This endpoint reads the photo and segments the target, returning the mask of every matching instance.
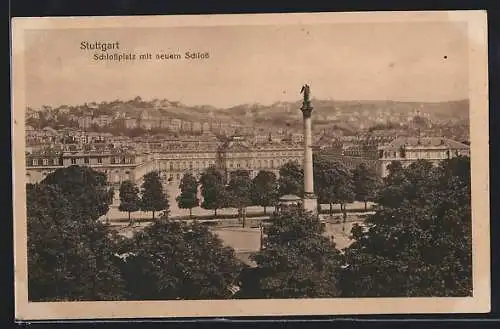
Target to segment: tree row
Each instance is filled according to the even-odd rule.
[[[218,209],[229,208],[237,208],[244,227],[245,223],[246,207],[253,205],[263,206],[265,216],[267,207],[277,206],[280,196],[291,194],[301,197],[303,193],[303,170],[296,162],[288,162],[281,167],[279,173],[279,179],[273,172],[262,170],[251,180],[249,171],[237,170],[230,173],[230,181],[226,182],[224,172],[213,167],[206,168],[198,181],[190,172],[185,173],[179,185],[180,193],[176,198],[179,208],[188,209],[191,217],[193,208],[200,206],[205,209],[213,210],[216,218]],[[341,163],[319,158],[314,158],[314,174],[315,190],[318,196],[318,204],[330,204],[330,215],[334,204],[339,204],[345,218],[346,214],[345,205],[354,201],[360,201],[365,203],[365,210],[368,201],[374,201],[381,184],[381,180],[374,171],[362,164],[358,165],[354,170],[350,171]],[[140,210],[147,211],[153,211],[153,220],[155,211],[168,210],[168,197],[163,189],[160,177],[157,172],[150,172],[144,176],[144,181],[140,189],[131,181],[124,181],[120,187],[120,202],[119,211],[129,212],[129,222],[131,218],[130,213]]]

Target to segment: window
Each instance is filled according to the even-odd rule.
[[[39,165],[38,164],[38,159],[33,159],[32,161],[32,165],[35,166]]]
[[[87,156],[85,159],[84,157],[84,162],[85,164],[89,164],[89,159]]]
[[[71,163],[72,165],[76,164],[76,158],[71,158]]]
[[[102,164],[102,159],[103,158],[99,157],[97,159],[98,164]]]
[[[402,146],[400,149],[400,157],[402,158],[406,158],[406,149]]]
[[[53,160],[53,165],[57,166],[59,163],[59,159],[55,158]]]
[[[42,162],[44,166],[48,165],[48,159],[43,159]]]

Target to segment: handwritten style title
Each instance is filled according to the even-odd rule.
[[[115,61],[119,62],[123,61],[146,60],[180,60],[184,59],[193,60],[204,60],[210,58],[210,53],[205,51],[196,51],[190,50],[183,53],[179,52],[171,52],[167,53],[163,52],[154,53],[145,52],[147,53],[142,53],[128,52],[123,50],[119,41],[108,42],[98,41],[88,42],[90,41],[81,41],[80,46],[80,50],[85,51],[94,51],[92,58],[96,61]]]

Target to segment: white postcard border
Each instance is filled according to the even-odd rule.
[[[442,11],[438,12],[370,12],[348,13],[200,15],[105,17],[64,17],[16,18],[12,20],[12,129],[15,279],[15,317],[20,320],[182,317],[278,316],[299,315],[314,315],[432,313],[484,313],[490,311],[490,275],[489,188],[488,109],[487,28],[485,11]],[[233,25],[322,24],[377,22],[467,22],[469,30],[469,81],[472,188],[473,242],[473,297],[461,298],[360,298],[261,300],[148,301],[92,302],[28,302],[27,287],[27,244],[25,180],[25,102],[24,31],[29,29],[114,28]]]

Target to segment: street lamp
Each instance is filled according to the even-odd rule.
[[[259,223],[260,235],[260,250],[264,249],[263,248],[263,224],[261,223]]]

